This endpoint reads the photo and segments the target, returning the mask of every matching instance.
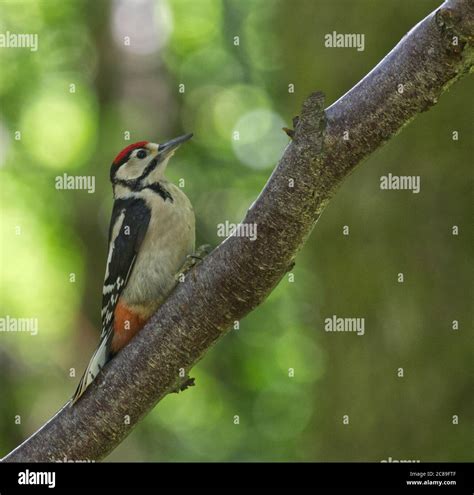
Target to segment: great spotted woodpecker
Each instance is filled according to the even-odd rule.
[[[129,145],[118,154],[111,166],[110,175],[115,199],[109,231],[109,245],[103,289],[102,314],[102,331],[98,347],[89,364],[72,399],[72,404],[81,396],[103,367],[144,325],[176,285],[178,272],[195,249],[195,218],[191,203],[181,189],[165,179],[164,174],[169,160],[179,145],[191,138],[193,134],[188,134],[159,145],[143,141]]]

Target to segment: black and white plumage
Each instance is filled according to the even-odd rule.
[[[195,223],[193,209],[186,195],[177,187],[165,179],[164,174],[168,161],[178,146],[193,135],[187,135],[161,145],[143,142],[128,146],[118,155],[111,167],[111,177],[115,199],[109,231],[109,247],[103,289],[102,314],[102,330],[98,347],[91,360],[72,399],[72,404],[79,398],[104,366],[143,326],[147,320],[165,299],[176,284],[176,276],[189,255],[193,253],[195,240]]]
[[[109,232],[109,255],[107,260],[106,271],[103,288],[102,311],[102,337],[107,332],[113,319],[114,312],[118,299],[127,283],[135,262],[138,253],[149,224],[151,213],[144,200],[139,198],[117,199],[114,204]]]

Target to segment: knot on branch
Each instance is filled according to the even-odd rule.
[[[195,386],[195,378],[193,378],[188,375],[186,375],[183,380],[182,380],[178,383],[176,387],[171,390],[171,393],[177,393],[182,392],[191,387]]]
[[[300,116],[294,119],[295,129],[292,136],[295,144],[303,149],[317,155],[321,154],[324,138],[324,133],[326,126],[325,103],[325,97],[323,93],[319,91],[311,94],[304,102]]]

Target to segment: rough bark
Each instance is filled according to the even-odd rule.
[[[106,368],[74,408],[67,405],[37,432],[2,460],[14,461],[99,460],[115,448],[150,409],[169,392],[178,388],[187,379],[180,377],[180,370],[189,371],[236,320],[240,319],[264,300],[292,265],[294,258],[310,233],[323,209],[343,179],[362,161],[398,132],[419,113],[429,109],[450,85],[472,68],[474,9],[472,0],[449,0],[410,31],[390,53],[359,83],[324,112],[322,93],[314,93],[305,102],[291,142],[258,199],[250,208],[242,223],[258,224],[258,235],[254,243],[246,237],[231,236],[215,249],[178,287],[141,332]]]

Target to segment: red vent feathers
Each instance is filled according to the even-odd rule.
[[[118,164],[127,156],[127,154],[134,150],[134,149],[141,148],[148,144],[148,141],[142,141],[131,144],[123,149],[116,157],[113,162],[113,163],[117,165]]]

